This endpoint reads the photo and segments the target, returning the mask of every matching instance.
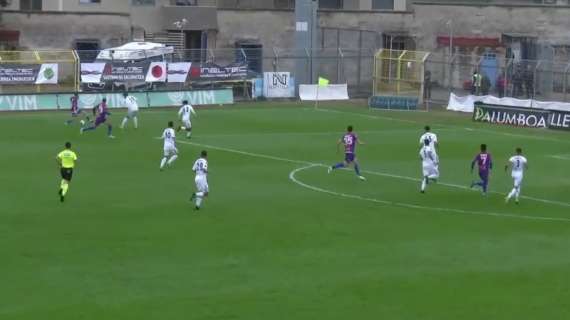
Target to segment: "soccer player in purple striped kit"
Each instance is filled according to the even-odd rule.
[[[476,182],[472,182],[471,187],[472,189],[476,186],[482,187],[483,195],[486,195],[488,186],[489,180],[490,171],[492,170],[493,164],[491,155],[487,152],[487,148],[486,144],[481,144],[480,149],[480,153],[476,156],[472,162],[471,167],[471,172],[473,172],[475,164],[479,165],[478,166],[480,181]]]
[[[348,125],[347,131],[337,143],[337,153],[338,151],[338,147],[342,144],[345,150],[345,160],[332,166],[328,168],[328,173],[330,173],[334,170],[346,167],[353,163],[355,172],[358,178],[362,180],[367,180],[360,173],[360,167],[355,153],[356,145],[359,144],[364,144],[353,131],[353,127]]]
[[[93,109],[93,114],[97,116],[94,123],[84,127],[79,130],[82,135],[84,132],[94,130],[103,124],[107,124],[107,134],[109,138],[116,138],[112,134],[112,125],[108,120],[108,116],[112,114],[108,111],[107,102],[106,98],[103,98],[100,104],[96,105]]]

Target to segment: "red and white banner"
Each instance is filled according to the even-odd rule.
[[[165,82],[167,78],[166,66],[166,62],[151,62],[149,68],[148,68],[145,80],[147,82]]]
[[[190,71],[191,66],[191,62],[182,62],[178,63],[169,63],[167,67],[168,68],[167,73],[167,80],[168,82],[177,83],[181,83],[186,82],[186,80]]]

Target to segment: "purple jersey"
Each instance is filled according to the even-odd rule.
[[[77,114],[79,112],[78,99],[76,96],[72,96],[70,99],[71,105],[71,113],[73,114]]]
[[[106,114],[107,112],[107,103],[104,101],[102,101],[98,106],[98,113],[101,114]]]
[[[482,152],[477,155],[473,161],[472,166],[473,167],[475,163],[477,163],[479,170],[479,172],[488,172],[491,168],[492,170],[492,159],[490,154],[485,152]]]
[[[357,135],[351,132],[347,132],[342,138],[342,141],[344,145],[346,154],[354,154],[356,145],[358,139]]]

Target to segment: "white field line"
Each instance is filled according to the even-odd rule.
[[[307,184],[297,179],[296,174],[301,171],[315,167],[320,165],[312,164],[314,165],[308,165],[291,171],[289,175],[289,179],[296,184],[307,189],[343,198],[365,201],[387,205],[413,209],[420,209],[432,211],[436,211],[437,213],[460,214],[478,215],[487,216],[507,218],[512,218],[530,220],[551,221],[570,222],[570,219],[564,218],[545,217],[537,216],[532,216],[502,213],[475,211],[457,209],[436,207],[432,207],[417,205],[406,203],[389,201],[373,198],[364,197],[357,195],[342,193],[329,190]]]
[[[554,138],[544,137],[533,135],[516,134],[504,132],[485,129],[475,128],[471,128],[449,125],[433,123],[440,127],[448,128],[452,128],[464,130],[469,131],[476,131],[518,138],[523,138],[528,139],[548,141],[570,143],[570,140],[560,139]],[[315,111],[345,114],[373,119],[379,119],[384,120],[395,121],[405,123],[409,123],[425,125],[426,123],[418,121],[413,120],[401,119],[391,117],[383,116],[372,115],[360,113],[335,110],[319,108],[320,109],[314,109]]]
[[[230,133],[212,134],[202,134],[199,136],[204,137],[212,138],[221,137],[231,137],[254,136],[342,136],[338,131],[331,131],[329,132],[323,131],[319,132],[255,132]],[[358,133],[361,134],[384,134],[397,133],[408,132],[412,129],[398,129],[376,130],[359,130]],[[460,129],[450,128],[443,129],[438,129],[438,131],[457,131]]]
[[[560,160],[570,160],[570,155],[548,155],[547,157]]]
[[[318,163],[306,161],[291,159],[263,154],[250,152],[234,149],[205,144],[197,143],[186,141],[178,141],[178,143],[196,146],[216,150],[238,154],[246,156],[254,157],[271,160],[306,165],[327,167],[328,165],[322,163]],[[363,173],[379,176],[411,181],[420,182],[421,180],[417,178],[392,174],[372,171],[362,170]],[[521,198],[538,202],[566,207],[570,207],[570,203],[544,199],[527,196],[521,196]],[[438,182],[439,185],[466,190],[471,190],[470,188],[465,186],[449,183]],[[490,192],[496,194],[503,194],[499,192]]]

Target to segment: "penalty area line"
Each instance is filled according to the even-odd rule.
[[[328,167],[326,164],[286,158],[258,153],[254,153],[236,149],[217,146],[186,141],[178,141],[178,143],[212,149],[220,151],[227,152],[253,157],[270,160],[292,163],[304,165],[311,165],[315,166]],[[397,179],[417,182],[421,182],[421,179],[405,176],[380,172],[365,170],[360,171],[367,174],[373,175]],[[570,203],[544,199],[527,196],[521,196],[521,198],[538,202],[566,207],[570,207]],[[438,184],[448,187],[470,191],[471,188],[457,184],[438,182]],[[503,194],[499,192],[493,191],[489,193],[501,195]]]
[[[423,206],[400,202],[389,201],[380,199],[365,197],[357,195],[338,192],[322,188],[300,181],[295,175],[298,173],[321,165],[313,164],[292,170],[289,175],[289,179],[294,183],[302,187],[310,190],[343,198],[364,201],[410,209],[418,209],[430,211],[434,211],[437,213],[458,214],[462,214],[486,216],[505,218],[509,218],[546,221],[570,222],[570,219],[562,218],[536,216],[520,215],[515,214],[465,210],[448,208]]]

